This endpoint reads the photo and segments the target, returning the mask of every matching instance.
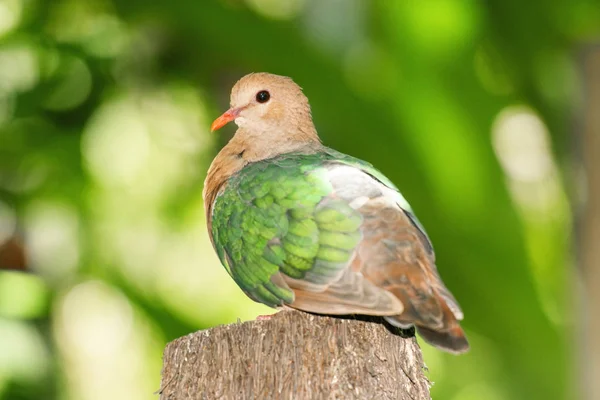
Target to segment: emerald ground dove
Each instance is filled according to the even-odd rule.
[[[312,120],[309,102],[299,86],[289,78],[265,73],[246,75],[236,83],[231,92],[231,108],[213,122],[211,129],[215,130],[234,120],[239,127],[233,138],[219,153],[210,166],[203,191],[209,233],[218,257],[237,284],[252,299],[272,307],[286,306],[314,313],[334,315],[357,314],[382,316],[393,325],[404,328],[415,326],[422,337],[434,346],[453,353],[462,353],[470,348],[458,321],[464,317],[458,303],[442,281],[436,268],[433,246],[407,202],[393,184],[370,164],[326,147],[321,143]]]

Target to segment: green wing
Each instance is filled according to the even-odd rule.
[[[212,217],[212,234],[216,250],[221,261],[229,273],[246,294],[255,300],[273,307],[294,302],[294,294],[279,274],[317,285],[333,281],[348,263],[360,239],[361,214],[343,200],[335,197],[333,187],[327,176],[327,163],[336,161],[336,155],[325,153],[311,155],[289,154],[273,159],[251,164],[230,179],[224,191],[215,200]]]

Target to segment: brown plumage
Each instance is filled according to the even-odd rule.
[[[209,233],[224,265],[249,296],[270,305],[285,305],[302,310],[324,314],[362,314],[383,316],[391,323],[400,327],[416,326],[423,339],[454,354],[468,350],[468,343],[458,321],[464,317],[457,302],[443,283],[436,268],[433,247],[407,203],[386,178],[368,164],[328,149],[321,144],[312,120],[309,104],[301,89],[289,78],[263,73],[246,75],[232,88],[231,108],[213,123],[213,131],[234,119],[239,128],[234,137],[219,153],[211,165],[205,182],[204,197]],[[347,216],[357,215],[361,221],[357,233],[360,240],[349,251],[347,261],[340,264],[325,263],[315,254],[313,267],[297,276],[281,268],[264,280],[259,279],[263,267],[248,261],[243,253],[254,249],[247,247],[235,259],[231,242],[223,239],[228,232],[214,230],[213,221],[217,199],[223,196],[231,180],[250,168],[272,168],[289,174],[289,167],[280,167],[278,163],[294,159],[305,162],[307,158],[318,160],[318,166],[333,190],[314,206],[317,213],[330,202],[343,201]],[[282,231],[267,243],[267,249],[285,244],[287,232]],[[260,197],[246,205],[248,213],[252,211]],[[228,219],[219,226],[234,229]],[[289,180],[298,179],[298,175],[290,175]],[[245,225],[256,222],[258,215]],[[217,232],[220,237],[220,242],[213,237]],[[220,207],[228,210],[229,202]],[[246,240],[242,229],[240,240]],[[271,257],[268,266],[276,262]],[[262,259],[251,258],[260,264]],[[262,247],[257,254],[262,257]]]

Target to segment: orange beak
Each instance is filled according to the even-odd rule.
[[[228,123],[236,119],[238,115],[240,110],[238,109],[229,109],[219,117],[212,122],[211,127],[211,132],[213,132],[221,128],[227,124]]]

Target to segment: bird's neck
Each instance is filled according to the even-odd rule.
[[[216,197],[228,179],[250,163],[272,158],[280,155],[294,152],[312,154],[320,151],[323,147],[315,130],[304,132],[299,132],[294,135],[279,135],[275,137],[261,133],[251,132],[240,128],[226,146],[220,151],[211,164],[204,185],[203,196],[207,220],[210,224],[213,203]]]

